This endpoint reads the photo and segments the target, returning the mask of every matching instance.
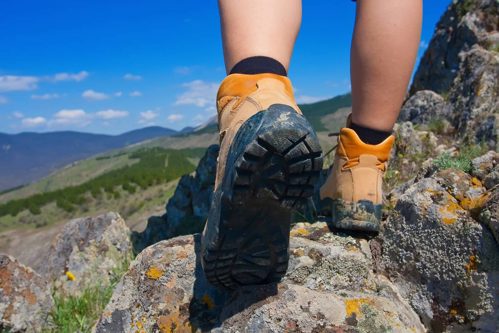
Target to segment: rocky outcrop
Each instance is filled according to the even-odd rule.
[[[199,163],[194,176],[183,176],[180,181],[175,193],[166,206],[168,226],[171,235],[184,233],[178,229],[186,226],[184,225],[191,225],[193,230],[185,230],[185,233],[191,233],[202,230],[208,214],[210,206],[214,183],[215,183],[216,165],[219,149],[219,145],[211,145],[207,150],[204,156]]]
[[[394,210],[384,224],[380,236],[370,244],[381,249],[377,262],[377,270],[383,272],[397,285],[403,298],[408,299],[411,305],[431,332],[478,330],[485,332],[495,332],[499,321],[498,300],[499,288],[499,246],[491,231],[494,219],[493,211],[497,205],[497,195],[491,194],[478,178],[457,170],[447,169],[421,177],[406,189],[398,199]],[[475,166],[480,166],[475,172],[481,174],[482,179],[487,177],[494,167],[489,162],[498,158],[498,153],[490,152],[484,156],[475,160]],[[489,215],[481,217],[484,223],[479,223],[479,215],[485,209],[490,210]]]
[[[497,149],[497,140],[499,124],[499,57],[499,24],[497,18],[499,14],[499,2],[492,0],[457,0],[451,5],[438,24],[433,38],[419,65],[411,89],[412,96],[408,100],[402,110],[401,119],[412,121],[416,124],[434,125],[440,122],[439,127],[443,127],[454,133],[454,138],[462,142],[486,143],[491,149]]]
[[[111,300],[96,327],[96,332],[135,332],[138,328],[147,331],[170,331],[212,330],[218,332],[331,332],[335,331],[370,332],[392,331],[403,332],[425,332],[416,314],[400,296],[393,284],[384,277],[373,272],[373,258],[367,240],[332,234],[325,223],[295,225],[291,233],[290,266],[283,282],[277,285],[244,288],[234,292],[222,292],[209,285],[202,273],[199,258],[199,235],[180,237],[158,243],[144,250],[136,259],[116,289]]]
[[[50,287],[46,280],[31,269],[21,264],[14,258],[4,254],[0,254],[0,331],[5,332],[41,332],[46,323],[53,304]]]
[[[216,169],[216,163],[219,149],[219,145],[211,145],[208,149],[198,165],[194,175],[186,175],[182,176],[176,188],[175,192],[166,205],[166,213],[162,216],[154,216],[149,218],[147,228],[141,233],[134,233],[133,237],[136,250],[139,252],[146,247],[159,241],[167,239],[179,235],[191,234],[202,230],[209,212],[215,179]]]
[[[77,295],[87,287],[98,284],[102,286],[109,285],[113,270],[118,269],[130,259],[132,254],[132,244],[130,238],[130,231],[119,214],[111,212],[100,216],[75,219],[67,223],[53,241],[48,261],[42,272],[49,280],[53,281],[54,288],[59,292],[73,295]]]
[[[462,55],[476,45],[488,50],[492,50],[497,47],[499,39],[497,35],[498,28],[499,3],[495,0],[454,0],[437,24],[434,34],[416,72],[411,90],[412,93],[421,90],[431,90],[440,94],[445,93],[449,91],[460,69],[462,63],[466,57]]]
[[[427,124],[438,119],[445,119],[448,112],[445,108],[445,101],[443,97],[436,93],[430,90],[421,90],[412,95],[404,104],[399,116],[399,121],[406,122],[408,121],[414,124]]]

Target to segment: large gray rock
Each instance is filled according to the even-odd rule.
[[[421,90],[431,90],[440,94],[447,93],[450,89],[459,71],[460,65],[463,60],[459,53],[469,51],[475,44],[487,49],[494,49],[497,45],[497,37],[494,33],[498,31],[499,3],[495,0],[454,0],[437,24],[434,34],[416,72],[411,90],[412,93]]]
[[[0,254],[0,331],[5,332],[41,332],[43,327],[46,326],[53,303],[50,287],[46,280],[31,269],[21,264],[14,258],[5,254]]]
[[[189,175],[182,177],[174,194],[166,206],[168,226],[170,233],[170,237],[175,234],[185,234],[180,229],[184,228],[189,229],[186,225],[191,225],[193,230],[185,230],[191,233],[202,230],[209,212],[215,179],[216,170],[216,166],[219,149],[219,145],[211,145],[207,150],[197,167],[194,177]]]
[[[65,294],[78,295],[87,287],[96,285],[105,286],[110,284],[113,276],[113,271],[118,270],[132,258],[132,244],[130,238],[130,231],[125,222],[118,213],[111,212],[100,216],[75,219],[65,224],[61,232],[57,235],[52,244],[47,264],[42,271],[53,283],[56,290]]]
[[[398,287],[403,298],[407,299],[431,332],[460,332],[474,330],[485,332],[497,332],[499,320],[499,246],[488,227],[477,222],[474,218],[482,208],[489,195],[478,179],[457,170],[443,170],[428,178],[423,178],[409,186],[398,200],[394,211],[384,224],[381,235],[374,242],[382,249],[376,261],[378,269],[386,274]]]
[[[428,124],[438,119],[443,120],[448,116],[448,111],[445,107],[446,103],[442,96],[430,90],[421,90],[423,91],[418,91],[414,94],[404,103],[399,116],[399,120],[404,122],[409,121],[415,124]]]
[[[372,255],[367,240],[331,234],[325,223],[299,224],[292,230],[290,267],[284,281],[278,285],[243,288],[232,293],[218,291],[208,284],[202,272],[199,257],[199,235],[179,237],[150,246],[138,256],[115,290],[111,300],[96,326],[95,332],[134,332],[139,329],[149,332],[190,331],[247,332],[425,332],[417,315],[401,297],[392,283],[382,276],[374,273]]]
[[[472,142],[484,142],[492,149],[497,149],[496,145],[497,141],[497,132],[499,129],[499,79],[499,52],[489,51],[477,46],[462,55],[464,60],[460,67],[458,75],[450,92],[450,102],[453,108],[451,121],[453,125],[457,130],[457,134],[461,138],[467,139]]]
[[[215,179],[217,158],[219,149],[219,145],[213,145],[208,147],[205,154],[198,165],[194,175],[184,175],[180,179],[173,195],[168,202],[166,206],[166,213],[162,216],[153,216],[149,218],[148,223],[144,231],[140,233],[134,232],[133,237],[134,247],[138,253],[146,247],[159,241],[171,238],[179,235],[192,234],[201,231],[207,218],[211,201]]]

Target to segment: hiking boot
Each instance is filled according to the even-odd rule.
[[[382,213],[382,201],[383,197],[382,188],[383,177],[395,138],[392,134],[380,144],[374,145],[364,143],[358,136],[355,131],[349,128],[342,128],[338,136],[338,144],[336,149],[334,161],[326,181],[320,190],[320,194],[322,210],[331,213],[332,228],[336,229],[356,231],[369,234],[378,232]]]
[[[273,74],[259,74],[255,75],[231,74],[223,81],[217,94],[217,103],[220,137],[220,151],[218,159],[215,187],[208,219],[202,235],[202,264],[207,280],[215,286],[231,289],[244,285],[278,282],[287,270],[289,235],[292,209],[301,207],[313,193],[323,162],[322,152],[313,128],[303,116],[294,100],[291,84],[288,78]]]

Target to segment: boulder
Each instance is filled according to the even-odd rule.
[[[170,231],[170,237],[176,234],[186,234],[179,229],[186,228],[186,225],[191,225],[193,230],[185,230],[193,232],[202,230],[208,214],[211,202],[211,198],[215,181],[216,170],[216,166],[219,149],[219,145],[211,145],[207,150],[205,154],[199,163],[194,176],[189,175],[182,177],[174,194],[166,206],[166,210],[168,215],[168,227]]]
[[[441,171],[412,183],[398,199],[394,210],[382,226],[382,232],[370,245],[376,244],[381,250],[376,262],[377,268],[396,284],[403,298],[408,300],[430,332],[457,332],[477,330],[485,332],[495,332],[499,321],[499,311],[497,306],[499,287],[499,246],[489,228],[475,219],[486,203],[490,195],[478,179],[461,171],[448,169]]]
[[[14,258],[5,254],[0,254],[0,331],[5,332],[41,332],[43,327],[46,326],[50,311],[54,303],[51,294],[50,287],[46,280],[31,269],[21,264]]]
[[[138,253],[146,247],[159,241],[171,238],[178,235],[190,234],[201,231],[207,218],[211,201],[215,179],[216,171],[216,165],[219,148],[218,144],[208,147],[205,154],[198,165],[194,175],[185,175],[181,177],[173,195],[168,202],[166,206],[166,213],[162,216],[153,216],[149,218],[148,223],[145,230],[140,233],[134,232],[133,237],[134,247]]]
[[[404,104],[399,115],[399,121],[406,122],[404,121],[409,121],[415,124],[423,124],[427,125],[438,119],[444,122],[448,112],[445,107],[446,103],[442,96],[430,90],[421,90],[412,95]]]
[[[460,55],[463,59],[456,78],[449,94],[449,101],[452,106],[451,124],[456,128],[458,137],[472,142],[485,143],[492,149],[497,150],[497,132],[499,129],[499,79],[499,53],[494,51],[489,51],[481,47],[475,46],[469,51]]]
[[[320,222],[314,224],[300,223],[291,230],[290,261],[287,275],[279,285],[255,286],[247,287],[231,292],[217,290],[206,282],[200,263],[200,235],[178,237],[152,245],[139,254],[117,287],[110,301],[95,328],[95,332],[134,332],[142,330],[147,332],[192,331],[241,332],[380,332],[388,331],[405,332],[425,332],[424,328],[415,312],[401,297],[396,287],[384,277],[373,272],[373,258],[367,240],[329,233],[326,223]]]
[[[454,80],[458,74],[461,63],[463,59],[460,54],[469,50],[476,45],[488,49],[494,49],[497,45],[497,39],[499,7],[497,0],[454,0],[437,24],[434,34],[425,53],[418,66],[411,89],[411,93],[421,90],[431,90],[440,94],[447,94],[453,84]]]
[[[132,244],[130,238],[130,231],[119,214],[110,212],[99,216],[82,218],[72,220],[65,225],[52,243],[48,261],[42,272],[49,280],[53,281],[56,290],[65,294],[78,295],[87,287],[96,285],[105,286],[110,284],[114,273],[129,261],[132,255]]]

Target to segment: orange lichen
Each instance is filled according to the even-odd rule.
[[[472,271],[477,271],[478,267],[478,258],[474,255],[470,255],[468,263],[464,266],[467,272],[469,273]]]
[[[344,301],[345,303],[345,308],[347,317],[349,317],[354,314],[358,317],[361,313],[361,309],[362,305],[367,305],[371,303],[372,302],[370,299],[366,298],[357,298],[355,299],[348,299]]]
[[[167,315],[163,315],[158,318],[157,323],[161,333],[173,333],[192,332],[192,328],[188,320],[182,322],[180,317],[180,313],[177,309],[171,313]]]
[[[302,227],[298,227],[300,228],[293,229],[291,232],[291,236],[303,236],[301,237],[307,236],[311,233],[306,229]]]
[[[151,266],[146,273],[146,275],[149,279],[156,280],[160,278],[163,275],[164,271],[154,266]]]
[[[458,312],[456,308],[450,308],[449,313],[450,316],[455,317],[458,315]]]
[[[448,225],[452,224],[456,222],[458,217],[457,212],[462,210],[463,208],[457,203],[455,201],[449,200],[448,204],[439,208],[439,211],[442,216],[442,219],[441,217],[443,223]]]
[[[481,187],[483,186],[481,182],[478,178],[474,177],[472,177],[471,180],[471,184],[476,187]]]
[[[489,193],[484,193],[478,197],[474,198],[465,198],[460,201],[461,206],[465,209],[468,210],[472,210],[474,209],[483,207],[487,201],[489,197]]]
[[[215,303],[214,301],[208,294],[204,294],[201,300],[202,303],[206,305],[209,310],[213,309],[215,307]]]

